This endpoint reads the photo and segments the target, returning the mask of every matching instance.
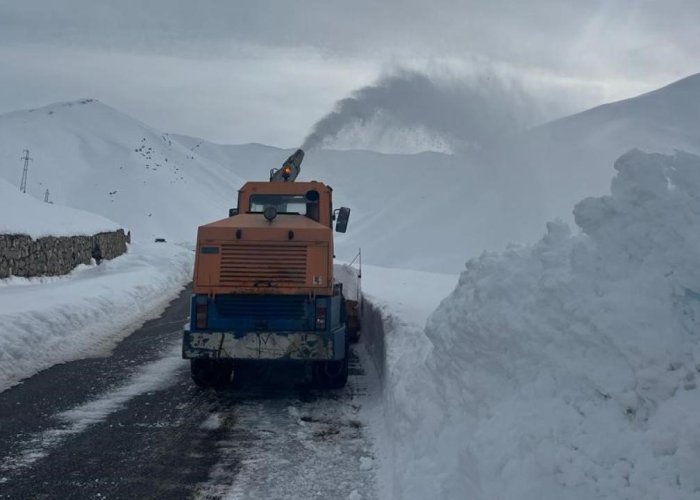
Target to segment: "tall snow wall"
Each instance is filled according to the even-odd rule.
[[[392,497],[405,499],[444,498],[501,499],[700,499],[700,388],[700,157],[678,152],[674,155],[647,154],[634,150],[617,159],[610,195],[582,200],[573,211],[580,230],[574,234],[564,222],[550,222],[544,237],[536,245],[509,248],[501,254],[487,253],[468,262],[457,286],[430,317],[424,332],[413,332],[426,347],[424,362],[417,366],[415,357],[396,358],[387,371],[402,374],[402,380],[386,381],[386,420],[392,422]]]

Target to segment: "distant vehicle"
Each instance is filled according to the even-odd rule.
[[[158,243],[165,243],[166,241],[166,239],[164,238],[155,238],[155,242]]]
[[[334,211],[332,207],[332,189],[321,182],[295,182],[305,153],[298,149],[280,168],[271,170],[269,182],[247,182],[238,192],[238,207],[229,211],[230,217],[198,227],[190,323],[183,333],[183,358],[191,360],[191,377],[198,386],[210,386],[228,381],[241,363],[254,361],[272,364],[282,360],[310,365],[313,385],[323,388],[338,388],[345,385],[348,377],[348,340],[360,330],[356,306],[346,304],[341,284],[333,282],[333,222],[337,232],[346,232],[350,209],[345,207]]]

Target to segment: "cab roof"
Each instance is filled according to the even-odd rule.
[[[322,224],[307,217],[296,214],[278,214],[274,220],[270,223],[260,214],[253,214],[243,213],[235,216],[215,221],[199,227],[240,228],[258,228],[265,229],[279,227],[286,229],[320,229],[327,230],[328,228]]]
[[[320,191],[331,192],[332,188],[319,181],[309,181],[301,182],[297,181],[291,182],[250,181],[248,181],[240,188],[239,192],[251,192],[277,194],[304,194],[308,191],[314,189]]]

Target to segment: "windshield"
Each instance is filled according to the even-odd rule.
[[[266,207],[271,206],[275,208],[278,213],[307,214],[308,199],[303,195],[280,195],[259,194],[250,196],[250,212],[257,213],[262,213]]]

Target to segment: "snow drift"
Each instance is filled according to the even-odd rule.
[[[0,336],[0,392],[39,371],[55,364],[104,353],[148,319],[159,316],[166,304],[177,295],[191,276],[193,255],[190,250],[170,244],[137,244],[131,245],[128,253],[98,266],[79,266],[68,276],[43,278],[10,278],[0,281],[0,322],[2,329]]]
[[[0,234],[25,234],[35,239],[47,236],[91,236],[98,233],[114,231],[121,228],[118,224],[98,215],[70,208],[42,202],[31,196],[20,192],[17,188],[0,178]]]
[[[700,157],[682,153],[672,155],[646,154],[634,149],[617,160],[610,195],[586,199],[575,206],[574,215],[581,232],[574,235],[564,222],[550,222],[547,233],[536,245],[510,248],[501,254],[487,253],[468,262],[456,288],[428,319],[424,337],[415,331],[413,345],[423,346],[419,353],[390,358],[387,385],[387,417],[393,437],[393,494],[394,498],[575,499],[691,499],[700,496],[700,432],[696,420],[700,410],[697,382],[700,369]]]

